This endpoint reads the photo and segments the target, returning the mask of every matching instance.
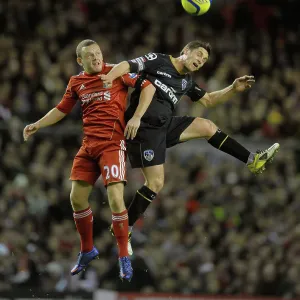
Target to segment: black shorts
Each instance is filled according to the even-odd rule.
[[[159,165],[165,163],[166,153],[166,149],[176,145],[176,144],[180,143],[179,139],[182,132],[192,123],[195,118],[187,116],[181,117],[163,117],[160,120],[159,124],[155,124],[142,121],[139,129],[137,135],[134,140],[128,140],[126,141],[129,160],[132,168],[141,168]]]

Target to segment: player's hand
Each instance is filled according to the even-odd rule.
[[[255,83],[255,79],[254,76],[250,76],[246,75],[245,76],[235,79],[234,83],[233,81],[233,86],[234,90],[238,92],[242,92],[246,90],[247,89],[251,88],[254,83]]]
[[[126,126],[124,134],[127,140],[128,139],[134,139],[140,126],[141,120],[141,118],[134,116],[128,121],[128,122]]]
[[[103,74],[99,75],[99,76],[103,82],[103,87],[106,88],[111,88],[112,86],[113,78],[108,74]]]
[[[24,141],[27,141],[29,137],[38,131],[40,127],[39,128],[39,124],[37,121],[36,123],[30,124],[25,127],[23,131],[23,135]]]

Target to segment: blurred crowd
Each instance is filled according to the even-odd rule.
[[[99,179],[91,197],[91,206],[94,213],[94,224],[95,244],[100,250],[100,259],[94,261],[84,275],[70,278],[69,272],[76,259],[79,248],[79,241],[72,218],[72,212],[69,201],[70,183],[68,179],[69,171],[76,148],[66,146],[63,141],[54,143],[50,140],[38,139],[17,149],[10,143],[1,160],[0,178],[2,183],[0,209],[0,290],[38,288],[47,291],[92,291],[98,287],[123,291],[196,293],[211,294],[273,295],[291,297],[300,297],[300,178],[294,151],[287,148],[276,156],[276,162],[261,176],[255,177],[238,162],[206,153],[196,153],[191,156],[175,150],[170,152],[166,166],[166,184],[163,190],[142,219],[138,221],[133,232],[133,257],[134,277],[130,284],[118,280],[117,254],[114,239],[108,230],[111,220],[106,194]],[[130,202],[135,192],[144,182],[139,170],[130,170],[126,192],[126,203]],[[180,145],[177,150],[184,150],[186,145]]]
[[[100,258],[81,276],[69,277],[69,270],[76,260],[79,247],[79,239],[75,230],[69,198],[70,187],[69,174],[73,158],[79,148],[81,139],[80,110],[77,106],[61,126],[43,131],[27,143],[22,143],[22,130],[24,125],[41,117],[60,101],[70,76],[81,71],[76,63],[75,48],[82,39],[91,38],[100,43],[106,61],[114,63],[153,51],[177,55],[187,42],[199,38],[211,42],[214,51],[207,64],[195,77],[199,84],[210,92],[228,86],[239,75],[254,74],[257,82],[251,91],[238,96],[226,104],[209,111],[182,99],[176,113],[209,117],[223,130],[232,134],[242,134],[251,138],[285,139],[300,136],[300,89],[298,83],[300,76],[300,27],[293,17],[296,10],[291,0],[286,11],[279,6],[267,6],[258,1],[228,1],[224,7],[219,6],[200,18],[192,17],[183,12],[179,1],[169,0],[146,1],[86,0],[29,0],[25,1],[11,0],[0,2],[0,88],[0,291],[9,290],[15,287],[29,289],[37,286],[46,291],[91,291],[98,287],[123,290],[216,294],[276,295],[290,297],[300,297],[300,196],[299,156],[293,149],[286,148],[278,156],[273,166],[261,177],[254,177],[239,164],[225,158],[213,159],[209,153],[196,153],[192,156],[184,156],[184,144],[170,153],[166,167],[166,185],[145,216],[135,227],[133,236],[135,276],[129,285],[118,280],[117,254],[113,239],[108,230],[111,220],[105,189],[98,180],[91,198],[91,206],[94,212],[95,244],[101,252]],[[126,192],[126,202],[130,203],[135,191],[144,183],[140,172],[130,170]]]

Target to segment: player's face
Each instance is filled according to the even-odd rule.
[[[201,47],[191,50],[187,50],[185,54],[186,54],[186,57],[184,65],[185,65],[185,68],[191,72],[194,72],[200,69],[206,62],[207,61],[209,56],[207,50]]]
[[[81,57],[78,62],[82,65],[85,71],[90,74],[101,72],[103,63],[103,58],[102,53],[100,48],[98,44],[93,44],[82,48],[81,53]]]

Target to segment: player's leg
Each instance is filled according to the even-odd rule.
[[[144,124],[143,128],[139,133],[142,142],[134,140],[132,141],[127,141],[127,148],[128,154],[132,168],[140,168],[143,172],[145,179],[145,184],[139,189],[137,191],[133,199],[128,207],[129,225],[129,230],[131,231],[134,224],[138,219],[146,210],[149,205],[155,198],[158,192],[163,188],[164,182],[164,166],[166,151],[166,136],[167,126],[157,127],[145,124]]]
[[[128,256],[127,244],[128,236],[128,215],[127,210],[125,206],[123,195],[124,195],[124,182],[117,182],[108,184],[107,189],[108,199],[112,214],[112,223],[114,234],[116,238],[119,250],[119,257]]]
[[[85,210],[89,207],[89,203],[88,199],[93,187],[93,185],[92,185],[87,182],[80,180],[72,180],[72,186],[70,196],[71,205],[73,209],[73,211],[81,211]]]
[[[265,169],[265,164],[272,161],[274,156],[279,150],[279,144],[276,143],[266,150],[255,153],[251,152],[235,140],[223,132],[211,121],[206,119],[200,118],[194,118],[191,124],[180,134],[179,141],[182,142],[187,141],[192,139],[203,138],[207,139],[208,143],[217,149],[226,153],[238,159],[246,164],[251,172],[258,174],[258,173],[262,173]]]
[[[73,209],[73,215],[76,227],[78,232],[80,236],[80,240],[81,246],[80,252],[90,252],[93,248],[93,217],[91,209],[89,205],[88,199],[91,192],[93,186],[88,183],[84,181],[79,181],[75,180],[77,181],[72,181],[72,187],[70,195],[71,204]]]
[[[160,165],[152,166],[141,169],[145,178],[145,183],[136,193],[133,199],[128,208],[129,224],[130,232],[132,229],[132,227],[135,223],[144,213],[153,200],[157,197],[156,196],[163,187],[164,183],[164,165],[162,164]]]
[[[73,275],[77,274],[86,268],[90,261],[97,257],[99,253],[93,244],[93,216],[88,200],[94,183],[100,175],[100,170],[96,162],[91,159],[83,147],[81,147],[74,160],[71,173],[72,187],[70,195],[71,204],[73,209],[73,215],[77,230],[80,236],[81,248],[77,263],[71,271],[72,276]]]
[[[119,255],[120,275],[121,279],[125,278],[130,281],[132,277],[133,273],[128,251],[128,214],[124,200],[124,184],[126,180],[125,151],[124,141],[120,142],[111,142],[111,145],[107,146],[106,151],[101,154],[99,163],[104,184],[107,188],[108,199],[112,215],[112,226],[114,235],[117,243]]]

